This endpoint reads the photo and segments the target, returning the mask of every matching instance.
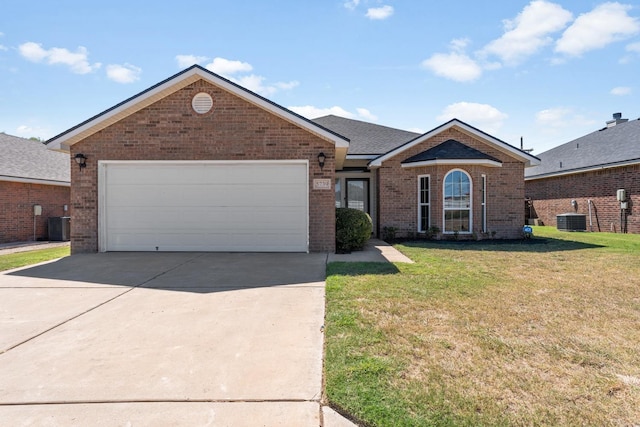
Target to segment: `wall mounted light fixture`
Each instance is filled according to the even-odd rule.
[[[322,152],[318,154],[317,159],[318,157],[318,162],[321,169],[322,170],[325,164],[326,157],[324,153]]]
[[[86,162],[87,158],[84,154],[80,153],[77,153],[74,158],[77,164],[79,165],[80,169],[86,167]]]

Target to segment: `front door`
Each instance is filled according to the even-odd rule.
[[[369,200],[369,179],[356,179],[346,178],[346,192],[345,196],[346,202],[346,207],[360,210],[367,213],[370,213]]]

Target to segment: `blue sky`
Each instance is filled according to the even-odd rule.
[[[333,114],[409,130],[428,131],[454,116],[516,146],[524,136],[525,146],[539,153],[604,126],[614,112],[622,112],[624,118],[640,118],[640,4],[583,0],[535,1],[500,0],[467,2],[379,0],[273,0],[269,1],[229,0],[154,2],[112,0],[108,2],[3,0],[0,18],[0,131],[17,136],[49,138],[170,76],[195,62],[309,118]]]

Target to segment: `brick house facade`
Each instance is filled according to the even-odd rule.
[[[314,188],[314,181],[331,180],[335,172],[337,154],[336,141],[343,142],[346,150],[347,140],[287,111],[281,112],[279,107],[195,65],[160,84],[161,95],[141,93],[123,104],[131,109],[124,113],[114,112],[119,116],[115,121],[107,118],[102,121],[100,116],[108,116],[109,111],[49,141],[57,146],[68,147],[72,157],[81,154],[87,157],[86,168],[72,168],[71,205],[74,213],[71,228],[72,253],[95,252],[99,250],[100,185],[98,163],[108,161],[271,161],[308,160],[308,251],[333,251],[335,246],[334,196],[332,190]],[[213,106],[207,113],[197,114],[192,107],[192,100],[197,93],[208,93],[213,100]],[[317,156],[322,152],[326,158],[321,168]],[[147,98],[152,98],[146,103],[142,102]]]
[[[526,182],[526,196],[531,199],[532,207],[531,217],[540,219],[545,225],[557,226],[556,216],[563,213],[576,213],[586,215],[587,231],[620,232],[625,224],[627,233],[640,233],[640,164],[605,169],[566,176],[558,176]],[[625,189],[627,193],[628,207],[621,216],[620,202],[616,198],[617,189]],[[591,201],[591,217],[589,213],[589,201]],[[575,209],[571,202],[575,200],[576,204]]]
[[[606,127],[566,143],[540,154],[541,164],[526,171],[525,178],[525,195],[529,202],[527,214],[531,219],[537,219],[550,226],[557,226],[557,216],[566,213],[585,214],[587,231],[640,233],[640,120],[623,119],[621,113],[615,113],[612,120],[606,121]],[[626,210],[617,198],[617,191],[623,189],[626,194]]]
[[[48,239],[48,217],[68,216],[69,212],[64,212],[64,205],[69,205],[70,197],[70,188],[66,186],[57,186],[40,184],[0,181],[0,193],[2,197],[0,203],[0,243],[6,243]],[[34,217],[33,205],[41,205],[43,214]]]
[[[335,208],[343,204],[363,210],[373,216],[375,235],[386,227],[398,228],[398,236],[414,236],[424,223],[423,206],[419,208],[419,186],[429,174],[429,225],[440,228],[444,235],[459,233],[461,238],[519,238],[524,220],[522,205],[524,194],[523,171],[526,166],[537,163],[538,159],[456,119],[422,135],[341,118],[324,123],[304,118],[196,65],[191,67],[50,140],[49,146],[86,158],[86,167],[72,169],[71,204],[73,215],[71,231],[72,253],[118,250],[329,251],[335,250]],[[280,209],[286,216],[302,206],[304,210],[305,245],[278,245],[301,218],[299,213],[287,219],[266,220],[262,227],[262,210]],[[303,174],[269,188],[261,183],[264,164],[280,168],[269,177],[289,174],[298,166],[304,166]],[[443,190],[446,180],[455,175],[458,179],[469,178],[465,193],[452,196]],[[433,162],[407,162],[407,158],[434,148],[442,151]],[[292,203],[289,193],[275,190],[302,187],[304,194]],[[245,228],[238,228],[235,216],[256,218]],[[349,139],[352,128],[367,129],[365,138]],[[198,112],[196,99],[207,101],[207,109]],[[450,203],[467,203],[466,208],[450,209]],[[265,236],[275,244],[263,246],[259,240]],[[192,182],[182,183],[184,176],[199,176]],[[248,168],[246,176],[234,174],[240,168]],[[247,241],[244,246],[234,245],[235,238]],[[264,203],[254,209],[248,202]],[[190,167],[202,166],[197,175]],[[219,174],[225,169],[231,178]]]
[[[48,217],[69,216],[70,194],[70,162],[68,154],[48,150],[41,142],[0,133],[0,183],[0,243],[7,243],[48,239]],[[41,215],[34,215],[34,209],[36,205],[41,207]]]
[[[418,177],[426,175],[430,176],[430,212],[429,225],[437,227],[444,232],[443,215],[443,181],[450,171],[461,170],[470,175],[472,187],[472,227],[467,237],[481,238],[491,236],[496,238],[511,239],[520,237],[524,219],[521,207],[524,196],[524,163],[455,128],[451,128],[383,162],[381,167],[377,169],[379,186],[384,195],[380,197],[379,221],[381,231],[386,227],[393,227],[397,229],[400,236],[414,236],[418,229],[418,209],[417,205]],[[501,167],[490,167],[463,163],[406,168],[402,168],[402,160],[450,139],[456,140],[498,159],[502,162]],[[483,175],[486,183],[486,223],[483,224],[482,183]],[[464,231],[458,237],[465,238]]]

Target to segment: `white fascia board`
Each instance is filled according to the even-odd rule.
[[[431,138],[436,135],[441,133],[453,127],[457,127],[462,131],[475,137],[485,141],[492,145],[499,150],[524,161],[526,166],[535,166],[540,164],[540,160],[533,156],[525,153],[499,140],[481,132],[474,128],[456,119],[453,120],[418,137],[412,141],[393,150],[375,159],[370,163],[369,167],[374,168],[381,167],[383,162]]]
[[[310,123],[291,112],[245,90],[227,81],[199,68],[194,68],[179,75],[115,108],[100,115],[81,126],[51,141],[48,147],[53,150],[69,151],[70,146],[78,142],[82,139],[132,114],[196,81],[200,78],[268,111],[321,137],[334,143],[337,148],[348,148],[349,144],[347,140]]]
[[[633,165],[640,164],[640,160],[633,160],[609,165],[605,165],[589,167],[567,171],[544,174],[525,177],[525,181],[532,181],[534,180],[550,178],[562,176],[572,175],[614,168]]]
[[[14,177],[8,176],[0,176],[0,181],[12,182],[32,184],[49,185],[53,186],[70,187],[70,182],[39,179],[31,178]]]
[[[502,163],[487,159],[441,159],[437,160],[431,160],[419,162],[403,163],[401,165],[402,168],[412,168],[425,166],[442,165],[477,165],[491,167],[502,167]]]
[[[349,160],[370,160],[374,159],[378,157],[378,155],[372,154],[347,154],[346,159]]]

